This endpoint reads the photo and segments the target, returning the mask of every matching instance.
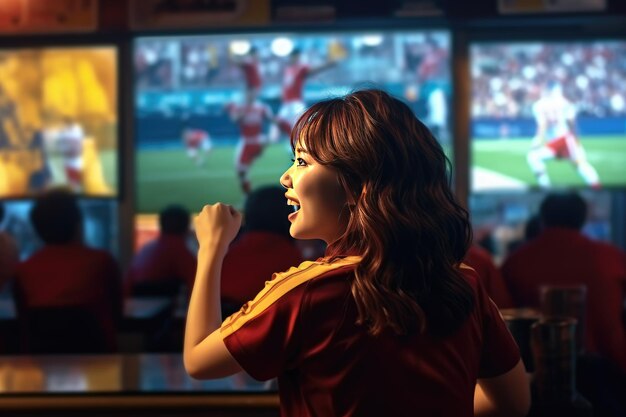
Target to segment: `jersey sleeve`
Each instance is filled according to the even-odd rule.
[[[292,268],[287,272],[279,274],[274,274],[274,278],[266,283],[265,288],[251,301],[245,304],[240,311],[227,318],[221,326],[221,335],[228,350],[243,369],[250,375],[258,380],[266,380],[277,376],[285,370],[291,368],[300,348],[300,334],[302,330],[299,324],[301,304],[307,281],[300,279],[304,262],[299,268]]]
[[[482,285],[478,285],[478,293],[477,302],[482,310],[483,324],[483,342],[479,374],[479,378],[486,378],[498,376],[510,370],[516,365],[520,358],[520,352],[518,347],[495,303],[490,299]]]
[[[227,318],[223,323],[220,330],[224,343],[231,354],[243,369],[250,375],[259,380],[267,380],[298,366],[305,350],[301,336],[308,330],[302,325],[302,306],[309,290],[309,282],[332,271],[339,271],[344,267],[358,262],[359,257],[347,257],[341,260],[330,262],[315,262],[307,261],[285,272],[274,274],[273,279],[267,282],[264,289],[250,302],[246,303],[240,311]]]

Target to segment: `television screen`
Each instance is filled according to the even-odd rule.
[[[117,122],[117,52],[115,47],[107,46],[82,47],[56,47],[0,49],[0,198],[25,198],[51,186],[64,186],[83,196],[111,197],[117,195]]]
[[[625,167],[626,161],[626,42],[593,40],[574,42],[494,42],[473,44],[470,50],[472,90],[471,113],[472,118],[471,137],[471,182],[473,191],[567,188],[601,188],[626,185]]]
[[[135,40],[134,56],[136,100],[135,122],[137,211],[143,213],[154,213],[170,203],[181,203],[194,213],[205,204],[220,201],[240,207],[248,191],[262,185],[277,184],[280,176],[291,163],[292,154],[287,135],[298,116],[314,102],[346,93],[358,88],[382,88],[406,102],[433,131],[449,152],[448,112],[451,89],[450,72],[450,41],[448,32],[439,30],[403,31],[260,33],[196,36],[142,37]]]

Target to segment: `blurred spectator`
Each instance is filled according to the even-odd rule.
[[[238,308],[246,302],[252,300],[263,288],[265,282],[271,280],[274,273],[284,271],[293,266],[298,266],[302,261],[302,256],[289,234],[290,223],[287,217],[293,211],[287,204],[283,189],[276,186],[257,188],[248,196],[244,210],[244,218],[245,224],[241,236],[231,245],[223,263],[221,287],[223,302]]]
[[[160,212],[159,219],[160,233],[157,238],[143,246],[133,258],[125,279],[125,295],[176,295],[180,290],[182,284],[190,292],[194,281],[196,265],[196,257],[187,244],[190,228],[190,212],[185,208],[178,205],[170,205]]]
[[[587,288],[586,311],[586,327],[582,329],[585,336],[584,347],[587,352],[598,354],[618,365],[626,373],[626,330],[622,321],[623,299],[623,286],[626,279],[626,268],[623,261],[624,254],[617,248],[605,243],[589,239],[580,232],[586,217],[586,202],[576,194],[550,194],[541,203],[540,214],[543,230],[537,237],[521,247],[504,262],[502,272],[516,307],[531,307],[540,308],[540,286],[545,285],[570,286],[583,284]]]
[[[87,247],[83,242],[83,217],[75,196],[65,190],[55,189],[38,196],[30,212],[30,218],[35,230],[45,245],[26,260],[18,265],[14,288],[18,319],[29,327],[35,324],[30,321],[35,311],[47,313],[37,315],[39,319],[51,319],[57,313],[82,311],[80,315],[65,315],[66,318],[86,323],[88,317],[92,319],[94,326],[89,328],[71,328],[72,336],[57,334],[55,344],[73,350],[83,347],[91,351],[114,351],[116,347],[116,329],[122,314],[121,275],[117,262],[108,252]],[[32,327],[22,328],[24,350],[37,353],[40,347],[33,344],[30,339],[36,337],[28,332]],[[53,323],[48,321],[44,327],[56,326],[60,329],[71,327],[69,323]]]
[[[16,242],[10,234],[5,231],[3,226],[5,211],[4,205],[2,201],[0,201],[0,293],[4,285],[4,284],[12,278],[15,272],[16,267],[19,260],[19,253]]]
[[[532,215],[527,221],[524,228],[524,235],[522,239],[517,239],[510,242],[507,246],[507,252],[508,254],[512,253],[524,244],[530,241],[540,234],[541,230],[541,221],[539,215]]]
[[[483,281],[483,283],[490,297],[500,309],[513,307],[513,302],[499,270],[493,261],[490,253],[486,250],[478,245],[474,244],[469,249],[466,255],[465,262],[470,266],[475,269]]]

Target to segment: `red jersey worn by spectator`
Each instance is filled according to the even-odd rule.
[[[92,311],[104,330],[109,350],[114,350],[116,345],[116,325],[122,314],[121,272],[115,259],[106,251],[90,248],[82,244],[66,244],[62,245],[47,245],[18,266],[15,283],[16,303],[19,311],[26,308],[57,307],[72,307],[79,306]]]
[[[298,267],[276,275],[255,298],[221,325],[221,335],[229,351],[245,371],[257,379],[264,380],[278,376],[282,416],[414,416],[421,413],[425,415],[473,416],[474,391],[477,378],[500,375],[515,367],[520,358],[519,351],[496,307],[478,281],[475,271],[463,266],[462,271],[475,296],[475,308],[455,332],[443,339],[433,337],[427,333],[399,336],[388,329],[376,337],[371,336],[366,327],[357,324],[357,310],[349,287],[359,257],[350,256],[330,262],[304,262]]]
[[[132,261],[125,280],[125,295],[132,295],[132,286],[141,283],[168,280],[179,280],[184,283],[189,291],[193,288],[196,266],[196,258],[187,245],[185,236],[162,234],[156,239],[144,245],[134,257]]]
[[[245,233],[235,242],[231,245],[223,263],[221,285],[222,298],[232,303],[242,304],[253,299],[256,294],[263,289],[264,283],[270,279],[276,271],[285,271],[293,266],[298,265],[302,262],[301,253],[292,240],[287,237],[275,233],[263,231],[250,231]]]
[[[621,251],[613,246],[589,239],[576,230],[559,227],[550,227],[543,231],[539,236],[522,246],[505,261],[502,267],[502,273],[517,307],[540,307],[540,286],[545,284],[554,285],[587,285],[585,347],[589,353],[598,353],[618,364],[626,371],[626,331],[622,322],[623,300],[623,286],[626,279],[626,272]]]
[[[468,250],[465,260],[467,264],[476,270],[489,295],[499,308],[509,308],[513,307],[513,302],[499,270],[494,263],[488,251],[476,245],[472,245]]]

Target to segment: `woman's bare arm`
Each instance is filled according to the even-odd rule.
[[[530,381],[521,359],[511,370],[501,375],[491,378],[479,379],[476,388],[474,399],[474,410],[475,416],[488,417],[486,416],[521,417],[526,416],[529,410],[531,401],[530,388]]]

